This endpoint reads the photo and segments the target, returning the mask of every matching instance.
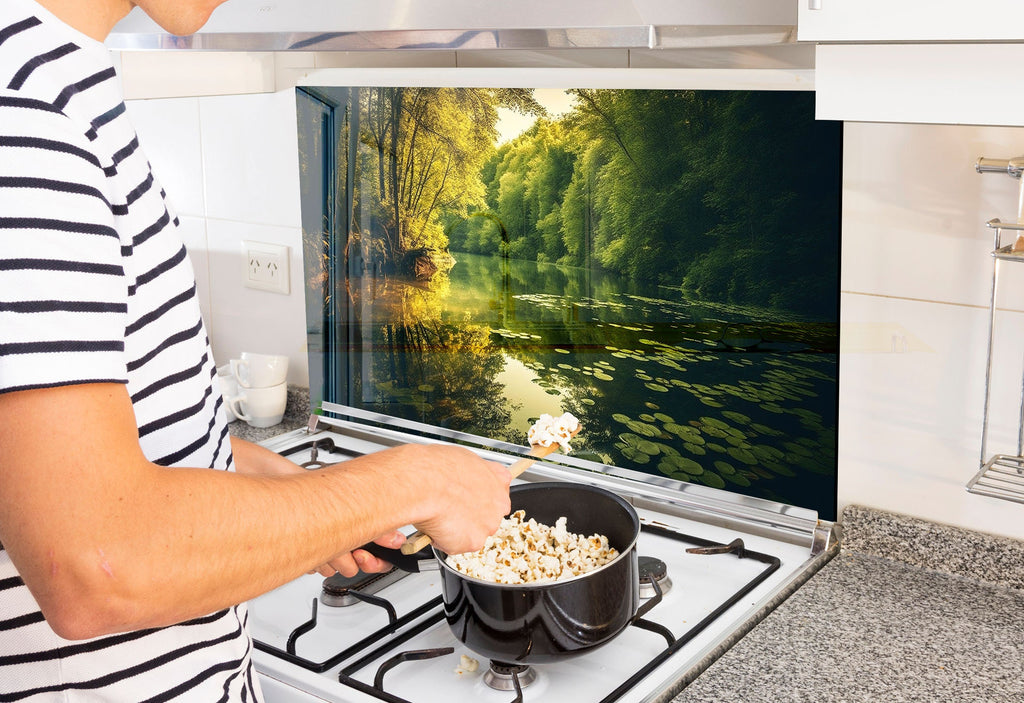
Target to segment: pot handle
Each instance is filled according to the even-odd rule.
[[[639,607],[628,623],[633,624],[640,619],[661,602],[663,595],[660,587],[656,580],[652,578],[650,582],[656,594],[651,597]]]
[[[411,554],[405,554],[399,549],[390,549],[371,542],[358,548],[364,550],[404,571],[412,573],[419,573],[423,571],[435,571],[440,569],[439,565],[429,544],[418,551]]]

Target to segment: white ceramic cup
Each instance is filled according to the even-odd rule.
[[[239,359],[232,359],[230,362],[231,370],[241,388],[266,388],[285,383],[288,369],[288,357],[281,355],[273,355],[248,352],[242,352]]]
[[[225,400],[224,405],[227,415],[228,423],[237,419],[226,400],[238,394],[238,386],[237,381],[232,372],[230,364],[226,364],[217,368],[217,374],[220,391],[222,396]]]
[[[228,398],[226,402],[229,410],[237,417],[243,420],[253,427],[260,428],[270,427],[281,422],[286,408],[287,396],[287,384],[283,383],[265,388],[240,388],[238,395]]]

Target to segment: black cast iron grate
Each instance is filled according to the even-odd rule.
[[[437,596],[399,618],[393,607],[386,599],[353,592],[352,596],[388,611],[389,624],[323,661],[315,662],[296,654],[296,641],[304,634],[314,629],[317,623],[317,600],[313,600],[310,620],[298,626],[288,638],[285,650],[255,639],[256,648],[302,668],[318,673],[323,673],[361,654],[360,658],[344,667],[338,675],[339,683],[388,703],[414,703],[384,691],[383,683],[384,674],[406,661],[427,659],[453,653],[453,648],[430,650],[400,650],[401,645],[444,620],[442,596]],[[702,548],[724,548],[738,558],[754,560],[765,565],[763,569],[701,620],[676,639],[664,626],[639,618],[631,625],[665,637],[667,646],[602,699],[599,703],[613,703],[649,675],[782,566],[778,557],[746,549],[739,540],[739,546],[721,544],[654,525],[643,524],[642,531]],[[378,668],[372,686],[351,676],[368,663],[388,654],[392,655]],[[516,703],[524,699],[517,680],[516,685]]]

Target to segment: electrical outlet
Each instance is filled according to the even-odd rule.
[[[246,287],[286,294],[290,293],[289,260],[289,247],[281,245],[248,241],[242,241],[242,258],[243,280]]]

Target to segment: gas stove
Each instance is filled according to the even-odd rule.
[[[568,481],[597,486],[618,494],[633,505],[642,521],[638,549],[641,572],[641,617],[602,647],[567,659],[523,668],[486,660],[466,647],[449,629],[443,611],[439,571],[343,576],[306,575],[252,601],[249,610],[256,662],[267,703],[318,701],[417,703],[438,700],[472,700],[498,703],[560,701],[664,701],[670,699],[826,562],[838,549],[834,524],[818,520],[812,511],[634,472],[560,457],[534,464],[517,482]],[[343,408],[344,419],[311,416],[309,426],[269,440],[263,445],[312,470],[401,443],[449,441],[420,435],[414,423],[400,422],[398,428],[366,411]],[[473,449],[488,459],[510,463],[527,449],[475,438]]]

